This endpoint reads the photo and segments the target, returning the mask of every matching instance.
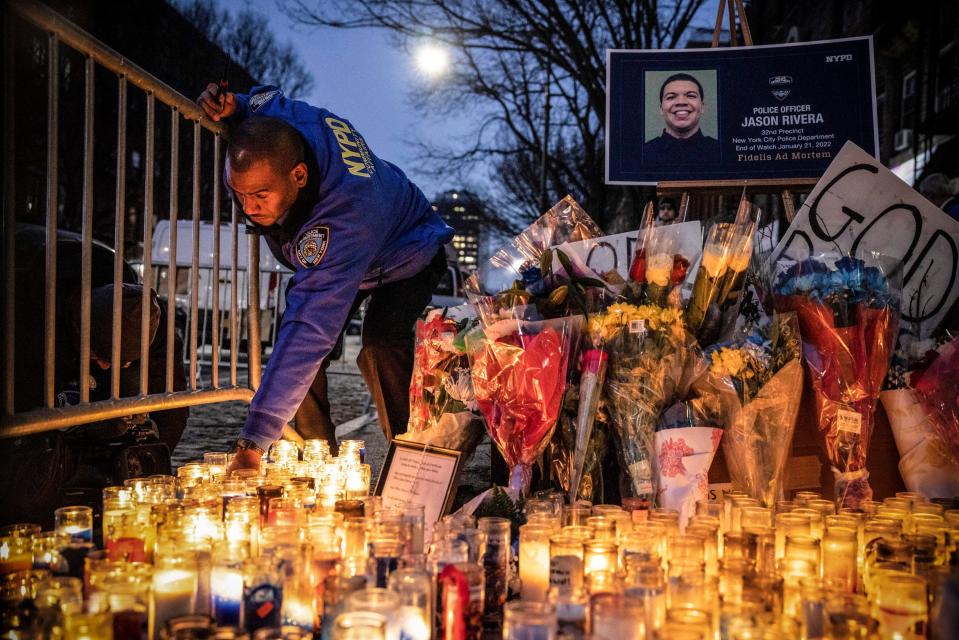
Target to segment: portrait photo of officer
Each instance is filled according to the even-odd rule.
[[[708,124],[715,132],[716,110],[707,100],[714,100],[715,96],[707,96],[704,86],[707,75],[710,86],[715,87],[715,71],[700,71],[695,74],[687,72],[669,73],[660,81],[665,72],[646,72],[646,94],[645,139],[642,156],[644,165],[696,164],[701,165],[720,162],[720,145],[716,138],[706,134],[703,129]],[[658,107],[651,105],[658,89]]]

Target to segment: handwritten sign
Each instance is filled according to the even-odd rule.
[[[774,259],[787,258],[802,260],[813,254],[843,252],[860,258],[868,252],[877,252],[902,260],[902,284],[901,311],[904,322],[918,324],[920,336],[925,337],[937,326],[959,295],[959,223],[919,194],[855,144],[847,142],[808,197],[774,252]]]
[[[625,280],[627,278],[640,233],[637,229],[633,231],[575,242],[567,242],[557,247],[568,255],[574,264],[588,267],[599,275],[615,269]],[[692,221],[655,228],[657,235],[668,235],[674,238],[672,245],[674,251],[684,257],[692,264],[698,259],[702,249],[702,229],[700,221]],[[558,260],[554,260],[554,268],[558,268]]]
[[[425,540],[430,540],[433,526],[451,505],[460,468],[461,452],[408,442],[393,440],[391,444],[377,483],[375,494],[382,496],[384,507],[403,508],[410,505],[422,505],[424,509],[424,520]]]

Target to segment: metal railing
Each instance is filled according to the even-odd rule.
[[[209,386],[200,388],[197,375],[199,248],[201,209],[201,136],[204,130],[213,135],[213,264],[220,265],[221,171],[223,127],[205,118],[200,108],[184,96],[43,5],[29,2],[5,3],[4,65],[3,252],[3,396],[4,414],[0,419],[0,438],[20,436],[144,412],[232,400],[250,401],[260,381],[260,314],[246,313],[248,385],[241,385],[237,377],[239,341],[238,264],[239,213],[234,205],[231,215],[230,299],[229,304],[229,380],[220,377],[221,302],[219,287],[213,287],[211,303],[214,341]],[[115,74],[118,80],[114,231],[115,244],[110,399],[91,402],[87,385],[81,383],[79,405],[55,407],[55,375],[57,322],[58,142],[60,57],[57,52],[62,44],[84,56],[84,103],[79,355],[79,380],[85,380],[90,361],[93,218],[95,75],[98,65]],[[15,352],[17,345],[15,321],[15,198],[14,43],[11,14],[47,33],[48,95],[46,153],[45,281],[43,331],[43,407],[15,412]],[[185,121],[192,127],[192,200],[193,246],[191,271],[187,390],[174,390],[174,367],[183,365],[174,352],[174,319],[176,315],[176,277],[169,277],[166,284],[166,371],[164,392],[151,393],[148,387],[150,290],[156,284],[150,247],[156,218],[154,206],[157,143],[156,101],[170,108],[169,222],[175,229],[178,217],[180,124]],[[143,295],[141,304],[140,375],[138,396],[120,397],[121,316],[126,202],[128,92],[132,87],[145,95],[145,151],[143,155]],[[259,310],[259,236],[248,235],[248,310]],[[168,273],[176,274],[176,234],[172,234]]]

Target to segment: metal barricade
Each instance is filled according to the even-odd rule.
[[[229,217],[228,311],[219,286],[212,287],[209,306],[212,331],[209,384],[201,387],[198,374],[199,309],[201,197],[200,186],[201,161],[212,162],[214,175],[212,205],[213,265],[221,265],[221,170],[223,127],[203,117],[202,111],[187,98],[43,5],[27,2],[5,3],[4,85],[3,314],[3,414],[0,420],[0,437],[13,437],[150,411],[234,400],[249,401],[259,383],[261,351],[259,313],[246,313],[248,385],[238,380],[240,317],[238,264],[240,218],[235,205]],[[67,46],[84,56],[84,103],[82,231],[79,346],[80,380],[85,380],[90,357],[93,216],[95,71],[99,65],[118,77],[117,117],[114,285],[110,399],[91,402],[88,388],[81,383],[79,405],[55,407],[56,316],[57,300],[58,98],[58,47]],[[43,407],[15,413],[15,236],[16,217],[14,206],[16,127],[14,121],[14,49],[10,14],[46,32],[48,44],[48,81],[45,255]],[[170,226],[178,227],[180,125],[192,127],[192,258],[189,265],[190,274],[187,355],[187,390],[174,391],[174,367],[183,365],[173,352],[176,310],[177,234],[171,234],[167,268],[174,277],[167,278],[165,293],[167,343],[165,390],[157,394],[148,391],[150,288],[158,288],[151,249],[156,220],[153,202],[157,145],[157,102],[170,108]],[[131,397],[120,397],[121,290],[124,261],[128,91],[142,91],[146,102],[143,194],[143,286],[139,393]],[[248,234],[246,309],[260,310],[259,237]],[[202,135],[214,136],[213,158],[201,158]],[[222,322],[228,323],[229,349],[221,352]],[[228,357],[228,380],[220,377],[221,357]]]

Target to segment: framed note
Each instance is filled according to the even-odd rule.
[[[392,440],[376,485],[375,494],[382,497],[384,507],[395,507],[402,508],[409,505],[424,505],[426,539],[430,540],[433,524],[450,509],[455,495],[462,463],[462,452],[411,442]]]

